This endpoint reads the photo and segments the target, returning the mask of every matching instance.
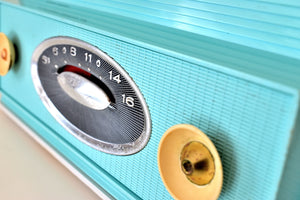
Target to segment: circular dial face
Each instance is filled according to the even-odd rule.
[[[32,62],[32,76],[35,87],[44,104],[49,111],[56,119],[61,124],[72,134],[85,143],[101,151],[112,154],[119,155],[126,155],[135,153],[141,150],[147,143],[149,139],[151,130],[151,124],[149,111],[145,101],[141,93],[136,85],[126,71],[110,57],[96,47],[77,39],[66,37],[55,37],[46,40],[39,45],[33,53]]]

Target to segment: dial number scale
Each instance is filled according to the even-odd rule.
[[[34,84],[38,93],[47,109],[56,119],[61,124],[72,134],[85,143],[101,151],[112,154],[121,155],[126,155],[135,153],[141,150],[147,143],[150,137],[151,127],[150,115],[145,101],[141,93],[136,85],[126,71],[110,57],[96,47],[82,41],[68,37],[55,37],[44,41],[38,46],[33,54],[32,61],[32,75]]]

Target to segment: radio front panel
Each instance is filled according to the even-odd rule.
[[[17,56],[15,64],[6,76],[1,77],[0,82],[2,98],[1,102],[18,116],[41,137],[82,172],[116,199],[173,199],[161,177],[157,160],[159,145],[164,134],[169,128],[177,124],[189,124],[198,128],[206,134],[214,144],[222,161],[223,173],[223,186],[219,199],[276,199],[281,187],[293,129],[298,111],[298,93],[297,89],[211,63],[161,48],[150,45],[98,29],[39,12],[2,3],[0,28],[14,43]],[[68,74],[75,77],[73,68],[65,68],[69,65],[99,77],[109,89],[114,97],[109,97],[111,101],[118,102],[122,109],[116,117],[109,117],[103,124],[99,116],[83,112],[63,113],[67,110],[76,110],[76,105],[83,105],[66,95],[60,99],[54,99],[60,85],[57,81],[57,76],[64,80]],[[109,145],[90,144],[86,132],[103,128],[108,124],[107,128],[127,128],[126,123],[134,131],[140,132],[138,123],[142,124],[140,129],[147,132],[143,140],[143,145],[127,154],[120,143],[131,143],[130,139],[107,136]],[[130,118],[129,110],[138,105],[140,109],[131,112],[142,113],[140,118]],[[106,58],[114,64],[100,71],[95,72]],[[48,84],[51,80],[51,71],[63,67],[65,75],[57,74],[52,77],[53,84]],[[39,50],[38,48],[50,39],[55,42]],[[39,67],[41,71],[32,76],[32,66]],[[41,88],[36,86],[32,77],[39,77]],[[62,38],[67,41],[56,43],[55,38]],[[67,121],[67,125],[57,119],[61,117]],[[61,60],[56,59],[56,55],[64,55]],[[104,109],[114,105],[109,102]],[[48,101],[43,102],[43,97],[49,97]],[[126,90],[120,89],[124,82]],[[84,134],[75,134],[78,129]],[[57,95],[64,92],[61,88]],[[55,93],[50,99],[50,93]],[[59,113],[59,117],[52,112]],[[111,148],[118,151],[111,152]]]

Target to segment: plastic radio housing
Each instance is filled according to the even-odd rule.
[[[158,147],[164,133],[171,127],[177,124],[190,124],[202,130],[213,142],[221,158],[224,174],[222,191],[218,199],[300,199],[300,122],[299,113],[300,65],[300,4],[291,0],[280,4],[275,1],[181,1],[85,1],[53,0],[55,1],[22,1],[18,5],[0,1],[0,31],[5,33],[15,46],[16,61],[6,76],[0,77],[1,103],[12,112],[38,136],[57,152],[98,188],[106,193],[109,198],[122,199],[172,199],[161,178],[158,167],[157,158]],[[31,63],[32,55],[38,45],[45,40],[57,36],[65,36],[79,39],[95,46],[119,63],[135,82],[144,97],[150,112],[152,126],[150,139],[145,148],[135,154],[124,156],[112,155],[99,151],[80,141],[59,124],[46,109],[36,91],[31,77]]]

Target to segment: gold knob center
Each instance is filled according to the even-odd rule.
[[[1,52],[1,58],[6,61],[7,59],[7,51],[4,47]]]
[[[215,165],[214,160],[210,152],[206,146],[200,142],[194,141],[187,143],[182,150],[180,159],[181,161],[181,168],[183,172],[190,181],[195,184],[200,185],[205,185],[211,182],[215,174]]]

